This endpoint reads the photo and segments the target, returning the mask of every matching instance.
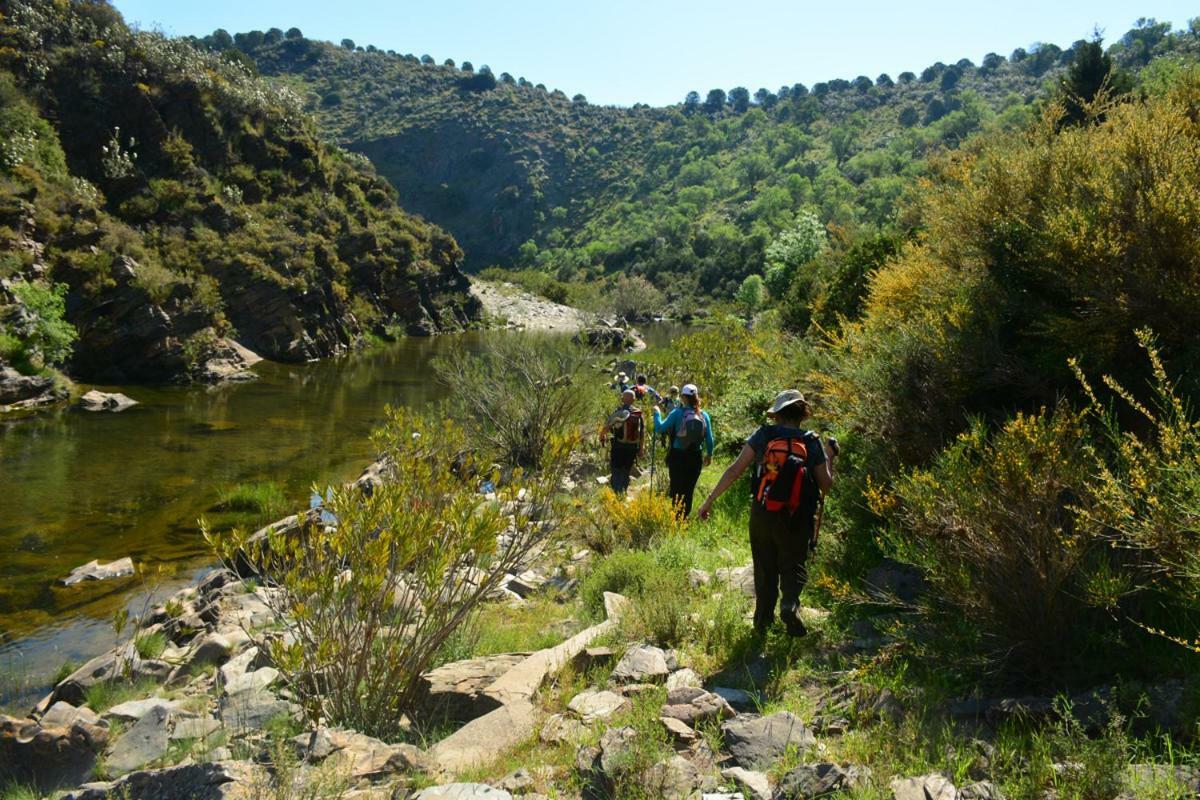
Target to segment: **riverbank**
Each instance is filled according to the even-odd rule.
[[[595,314],[557,303],[530,293],[511,283],[502,283],[472,278],[470,293],[482,304],[484,324],[511,329],[577,332],[597,323],[598,319]]]

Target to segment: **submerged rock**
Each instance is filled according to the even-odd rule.
[[[98,560],[94,560],[76,568],[66,577],[61,579],[61,583],[66,586],[70,586],[86,581],[98,581],[130,576],[134,574],[134,564],[130,556],[106,563],[102,563]]]

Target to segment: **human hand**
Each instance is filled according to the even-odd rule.
[[[701,505],[697,512],[697,516],[702,520],[707,520],[711,514],[711,505],[712,507],[711,499],[706,499]]]
[[[712,461],[712,456],[710,455],[706,455],[704,459],[704,466],[708,466],[711,465]]]

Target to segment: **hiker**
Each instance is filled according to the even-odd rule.
[[[668,416],[677,408],[681,407],[681,402],[679,398],[679,386],[673,385],[669,388],[667,397],[661,399],[660,405],[664,417]],[[669,456],[670,433],[665,431],[659,434],[660,438],[659,440],[666,451],[667,456]]]
[[[626,388],[622,393],[621,406],[608,419],[600,435],[601,445],[606,444],[608,437],[612,437],[610,456],[610,488],[618,494],[624,495],[628,489],[631,471],[638,457],[644,454],[644,433],[645,429],[642,411],[635,406],[636,395],[632,389]]]
[[[686,384],[681,390],[681,404],[664,418],[658,404],[654,408],[654,434],[669,433],[671,440],[666,462],[669,472],[669,495],[673,503],[677,505],[680,516],[686,518],[691,512],[695,487],[703,467],[711,462],[714,447],[711,418],[708,413],[702,410],[697,387],[693,384]]]
[[[801,427],[811,412],[803,395],[793,388],[779,393],[767,413],[771,422],[758,428],[748,439],[737,459],[730,465],[697,512],[701,519],[709,517],[714,502],[750,467],[754,466],[749,527],[756,600],[753,625],[757,634],[764,635],[775,619],[776,598],[780,598],[780,614],[789,636],[803,636],[807,631],[798,616],[799,598],[807,577],[805,563],[815,543],[817,505],[833,484],[833,464],[838,452],[837,441],[831,438],[823,445],[820,436]]]
[[[619,372],[613,379],[612,383],[610,383],[610,387],[622,393],[631,388],[628,382],[628,378],[627,374],[623,372]]]
[[[638,400],[643,400],[648,396],[652,398],[655,402],[661,402],[662,398],[654,388],[648,385],[647,376],[643,374],[636,375],[636,382],[634,386],[635,395]]]

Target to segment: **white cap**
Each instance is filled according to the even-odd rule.
[[[698,395],[698,388],[693,384],[688,383],[684,385],[681,390],[681,394],[685,396],[690,396],[694,397]]]

